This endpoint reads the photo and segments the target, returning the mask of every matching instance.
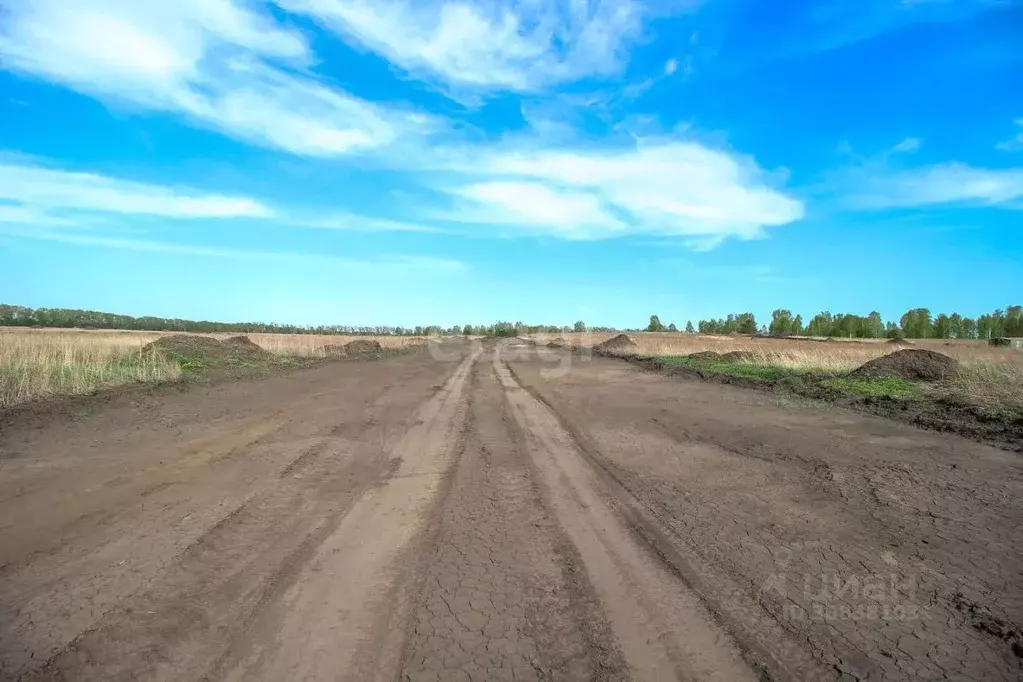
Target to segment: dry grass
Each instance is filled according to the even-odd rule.
[[[961,371],[942,388],[954,398],[957,397],[968,403],[977,405],[994,410],[1009,410],[1019,415],[1023,415],[1023,367],[1015,364],[976,362],[962,366]]]
[[[299,335],[273,334],[249,334],[248,337],[255,343],[275,354],[305,357],[324,357],[329,355],[322,350],[327,345],[343,345],[358,339],[376,340],[385,348],[400,349],[425,344],[428,337],[380,336]],[[211,336],[222,339],[234,336],[231,334],[212,334]]]
[[[135,382],[149,382],[175,379],[181,374],[177,366],[154,354],[140,351],[143,345],[154,338],[140,335],[106,334],[83,334],[71,332],[31,333],[0,330],[0,406],[8,406],[47,396],[85,394],[103,387]]]
[[[827,341],[804,338],[782,339],[735,336],[692,335],[673,333],[634,333],[629,336],[636,342],[638,353],[659,356],[682,356],[708,350],[717,352],[746,351],[753,355],[750,364],[838,374],[850,371],[871,360],[903,348],[881,340],[837,340]],[[911,347],[933,350],[950,356],[961,362],[958,377],[936,388],[939,392],[958,400],[996,410],[1005,409],[1023,415],[1023,353],[1018,349],[989,346],[986,341],[913,340]],[[531,338],[543,344],[561,336],[568,344],[580,347],[592,346],[614,336],[610,334],[571,333],[540,335]]]
[[[638,353],[659,356],[685,355],[708,350],[723,353],[733,351],[745,351],[754,354],[754,363],[803,369],[841,372],[853,369],[871,360],[899,349],[885,340],[843,340],[825,341],[802,338],[784,339],[662,333],[634,333],[629,335],[636,343]],[[933,350],[947,354],[965,364],[980,363],[1008,364],[1023,368],[1023,353],[1016,349],[992,347],[982,341],[913,340],[913,347]],[[538,335],[531,338],[542,343],[561,337],[570,344],[581,347],[593,346],[615,335],[611,334],[570,333]]]
[[[179,378],[182,374],[176,365],[157,354],[142,352],[143,346],[167,334],[155,332],[0,328],[0,406],[5,407],[35,399],[58,395],[87,394],[104,387],[140,382],[168,381]],[[323,345],[344,344],[359,338],[374,339],[386,348],[399,348],[425,343],[425,338],[413,337],[257,334],[250,334],[249,339],[268,350],[281,356],[324,357]],[[237,334],[217,333],[208,335],[220,339],[228,338]]]

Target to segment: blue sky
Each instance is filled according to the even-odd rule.
[[[81,307],[129,314],[319,324],[445,324],[513,320],[639,327],[652,312],[676,323],[750,309],[763,319],[777,306],[811,315],[823,309],[898,317],[909,306],[974,315],[1017,302],[1023,287],[1023,3],[1004,0],[880,0],[766,3],[755,0],[272,0],[76,0],[7,0],[0,13],[0,301],[39,307]]]

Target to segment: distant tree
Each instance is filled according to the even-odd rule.
[[[942,312],[934,319],[933,328],[934,337],[941,339],[948,339],[953,337],[953,326],[950,317]]]
[[[1009,306],[1005,312],[1005,328],[1004,332],[1006,336],[1013,337],[1023,337],[1023,306]]]
[[[586,332],[586,324],[582,321],[577,321],[574,323],[573,330],[575,332]]]
[[[794,324],[791,311],[784,309],[775,309],[772,314],[772,319],[768,328],[769,334],[780,335],[793,333],[792,328]]]
[[[649,324],[646,331],[651,332],[661,332],[665,330],[664,326],[660,321],[658,315],[651,315]]]
[[[824,337],[832,335],[832,328],[834,319],[832,315],[829,311],[823,311],[812,318],[806,328],[807,335]]]
[[[678,332],[677,326],[673,322],[669,324],[668,329],[669,332]]]
[[[907,338],[932,338],[934,335],[934,328],[930,310],[926,308],[919,308],[910,310],[903,314],[900,320],[900,327]]]
[[[471,336],[474,332],[472,324],[466,324],[463,328],[462,332],[464,336]]]
[[[861,336],[867,338],[883,338],[885,330],[883,321],[879,312],[873,310],[864,320]]]
[[[687,321],[685,329],[685,333],[690,334],[694,334],[695,330],[693,325],[691,321]]]

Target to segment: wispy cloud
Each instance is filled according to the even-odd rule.
[[[269,14],[261,14],[241,0],[178,0],[174,2],[136,2],[132,0],[79,0],[70,4],[61,0],[24,0],[7,4],[0,30],[0,66],[59,83],[102,99],[147,110],[171,111],[204,126],[252,143],[310,156],[334,156],[384,146],[405,135],[428,133],[437,123],[429,117],[412,111],[379,106],[356,98],[311,76],[282,66],[304,68],[314,60],[305,38],[297,31],[279,26]]]
[[[20,203],[13,217],[32,222],[52,222],[69,220],[45,212],[54,209],[67,209],[82,211],[157,216],[169,218],[229,218],[238,217],[263,218],[272,216],[271,210],[252,199],[196,192],[118,180],[102,176],[83,173],[73,173],[21,166],[0,165],[0,198]]]
[[[996,144],[996,148],[1003,151],[1014,152],[1023,151],[1023,117],[1014,121],[1017,131],[1015,135]]]
[[[911,138],[906,138],[892,147],[890,151],[894,153],[904,153],[913,152],[919,150],[921,146],[921,141],[917,138],[909,137]]]
[[[325,216],[311,219],[299,219],[290,223],[298,226],[319,229],[361,232],[399,232],[440,233],[447,232],[444,228],[421,222],[411,222],[373,217],[347,212],[333,212]]]
[[[133,251],[166,253],[223,259],[252,261],[291,262],[339,266],[376,271],[383,269],[407,272],[411,270],[456,273],[465,271],[469,268],[458,260],[410,255],[387,255],[364,259],[350,258],[325,254],[282,251],[264,251],[181,243],[141,238],[128,238],[45,230],[21,230],[0,228],[0,235],[12,238],[56,242],[84,246]]]
[[[983,206],[998,206],[1017,209],[1021,207],[1017,200],[1023,197],[1023,169],[992,169],[975,167],[960,163],[946,163],[904,170],[895,170],[888,168],[865,168],[846,173],[840,180],[846,203],[856,208],[879,209],[934,206],[953,203]]]
[[[436,79],[448,85],[486,90],[535,91],[553,85],[592,76],[608,76],[620,73],[627,59],[627,48],[641,36],[644,19],[654,11],[652,4],[635,0],[608,0],[502,3],[487,0],[276,0],[277,4],[291,12],[307,14],[325,26],[379,54],[413,75]],[[693,7],[697,2],[668,2],[675,13]]]
[[[13,202],[14,206],[0,206],[0,215],[7,214],[6,222],[51,223],[69,219],[53,212],[63,210],[155,216],[179,219],[208,218],[265,218],[273,216],[273,211],[255,199],[204,192],[192,189],[145,184],[95,174],[54,170],[39,165],[0,163],[0,199]]]
[[[659,138],[639,140],[632,147],[597,150],[556,148],[528,152],[506,149],[467,153],[464,161],[451,163],[447,170],[473,177],[474,181],[442,187],[455,199],[455,208],[450,217],[482,224],[511,225],[523,231],[574,239],[598,239],[634,234],[688,237],[695,247],[712,248],[728,237],[749,238],[761,237],[765,228],[783,225],[801,219],[804,210],[802,202],[771,187],[766,174],[752,160],[691,142]]]

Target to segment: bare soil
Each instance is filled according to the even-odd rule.
[[[374,340],[360,339],[345,344],[345,350],[350,355],[354,355],[378,353],[382,350],[380,343]]]
[[[908,380],[937,381],[953,376],[958,370],[958,363],[955,359],[941,353],[924,349],[903,349],[869,361],[849,374],[854,378],[866,378],[895,377]]]
[[[913,425],[920,428],[951,433],[980,442],[1016,452],[1023,452],[1023,418],[1015,417],[1005,418],[998,414],[993,414],[982,406],[947,402],[940,399],[901,400],[881,397],[853,396],[821,385],[819,380],[828,379],[829,375],[815,376],[807,373],[800,382],[793,382],[733,375],[670,363],[659,357],[594,350],[594,355],[626,362],[637,367],[665,376],[754,389],[792,398],[824,401],[836,406],[860,411]],[[712,360],[722,357],[710,351],[690,354],[689,358]],[[576,357],[588,358],[590,353],[573,351]]]
[[[637,347],[632,338],[625,334],[619,334],[595,346],[594,349],[600,351],[624,351],[635,350]]]
[[[1023,469],[1016,454],[834,407],[797,403],[731,386],[678,380],[620,361],[512,344],[461,344],[370,362],[325,364],[285,374],[147,393],[114,394],[88,408],[78,401],[8,415],[0,426],[0,678],[68,680],[558,680],[1019,679],[1023,613]]]

